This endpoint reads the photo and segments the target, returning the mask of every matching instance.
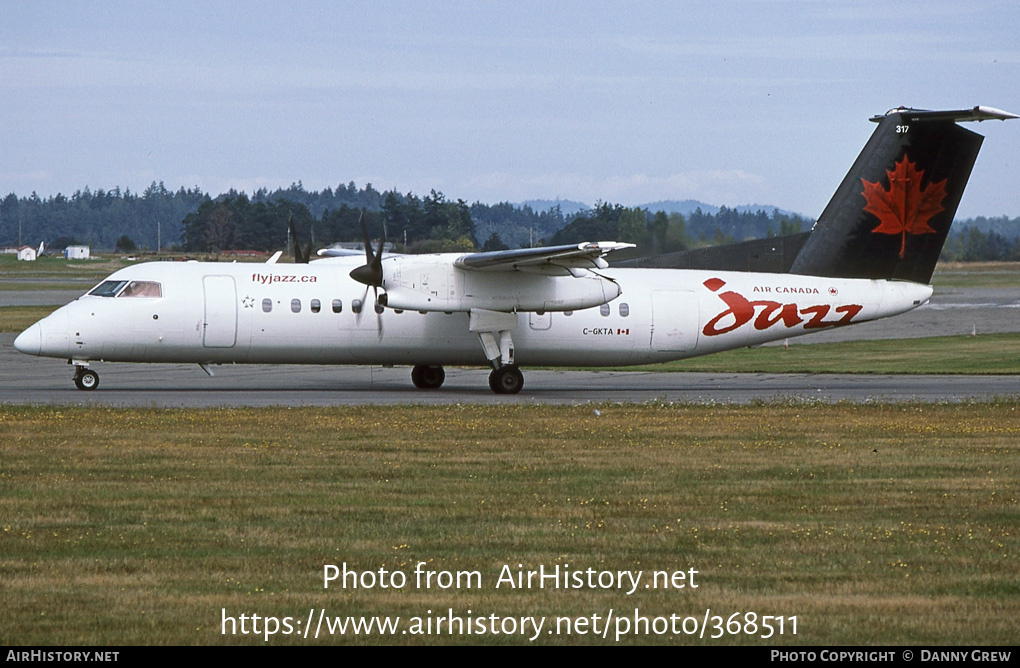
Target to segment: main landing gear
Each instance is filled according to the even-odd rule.
[[[489,377],[489,384],[492,391],[498,394],[516,394],[522,389],[524,381],[523,375],[514,362],[514,347],[511,332],[517,325],[517,313],[496,312],[473,308],[470,313],[469,330],[477,334],[486,357],[493,369]]]
[[[514,348],[511,332],[517,325],[517,313],[498,312],[481,309],[472,309],[470,313],[469,330],[478,335],[486,358],[493,368],[489,376],[489,386],[495,394],[518,394],[523,387],[524,379],[523,374],[514,362]],[[412,382],[418,389],[438,389],[445,381],[445,372],[442,366],[419,364],[414,366],[411,375]]]
[[[489,385],[493,392],[500,394],[515,394],[521,391],[524,381],[523,374],[517,366],[513,364],[500,365],[491,371],[489,377]],[[428,390],[437,389],[441,387],[445,380],[445,371],[443,367],[438,365],[428,365],[420,364],[413,367],[411,374],[412,382],[416,388]]]
[[[95,390],[99,385],[99,377],[97,373],[81,365],[76,365],[75,375],[73,380],[76,386],[79,390],[88,391]]]
[[[414,386],[420,389],[439,389],[445,380],[445,371],[443,367],[438,365],[417,365],[412,368],[411,377]]]
[[[489,385],[493,392],[500,394],[516,394],[522,389],[524,382],[523,374],[515,364],[505,364],[494,369],[489,376]]]
[[[493,392],[500,394],[515,394],[521,391],[524,381],[523,374],[515,364],[507,364],[494,369],[489,376],[489,385]],[[440,388],[445,380],[445,371],[443,367],[438,365],[417,365],[412,368],[411,378],[415,387],[420,389],[431,390]]]

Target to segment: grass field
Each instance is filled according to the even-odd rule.
[[[936,287],[1015,287],[1020,286],[1020,263],[1012,262],[958,263],[943,263],[938,264],[931,281]]]
[[[152,410],[0,407],[0,589],[0,643],[43,645],[264,643],[261,637],[220,635],[222,614],[307,618],[313,608],[331,616],[400,615],[404,625],[416,615],[530,616],[584,618],[629,615],[723,618],[750,613],[785,616],[785,634],[767,640],[738,633],[713,640],[676,633],[627,635],[620,642],[678,644],[890,644],[1015,645],[1020,624],[1020,403],[1000,402],[968,405],[835,405],[786,404],[722,407],[676,405],[375,407],[331,409]],[[604,571],[696,571],[697,589],[522,589],[494,588],[501,568],[518,566]],[[519,635],[417,636],[399,634],[319,638],[277,634],[270,643],[529,643]],[[343,564],[360,571],[398,570],[410,578],[404,589],[322,587],[324,564]],[[419,589],[412,573],[421,560],[433,571],[478,571],[481,588]],[[614,644],[592,634],[540,633],[538,643]]]
[[[787,348],[772,346],[732,350],[701,357],[656,365],[628,368],[628,370],[736,373],[891,373],[930,374],[1020,374],[1020,333],[977,335],[858,341],[820,344],[798,343]]]
[[[97,283],[109,274],[133,263],[117,257],[86,260],[70,260],[54,257],[44,257],[32,262],[19,262],[14,255],[0,255],[0,289],[47,289],[43,286],[33,284],[57,281],[74,284],[80,281],[86,283],[85,289]]]
[[[0,308],[0,333],[20,333],[33,324],[56,310],[57,306],[8,306]]]

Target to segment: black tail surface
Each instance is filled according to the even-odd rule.
[[[816,223],[789,273],[840,278],[899,279],[929,283],[984,137],[956,125],[958,121],[1004,120],[1017,117],[985,106],[968,110],[952,111],[923,111],[900,108],[874,119],[879,125]]]

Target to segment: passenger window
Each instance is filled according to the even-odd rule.
[[[360,314],[362,309],[362,300],[358,299],[354,299],[356,300],[352,300],[351,305],[352,311],[356,314]]]
[[[302,307],[301,300],[296,298],[291,300],[291,308],[292,312],[296,313],[300,312]]]
[[[629,317],[629,305],[626,303],[621,303],[619,306],[619,315],[622,317]]]
[[[262,301],[262,310],[267,313],[272,312],[272,300],[269,298],[264,298]]]
[[[600,307],[600,313],[602,316],[606,316],[606,317],[610,315],[610,306],[607,304],[602,304]]]
[[[319,313],[321,309],[321,305],[320,300],[316,299],[312,299],[310,303],[310,308],[311,312],[315,313]]]
[[[332,312],[338,314],[342,312],[342,301],[339,299],[332,299]]]
[[[377,314],[382,314],[384,311],[384,307],[377,301],[376,303],[375,301],[374,309]]]

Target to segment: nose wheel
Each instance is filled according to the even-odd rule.
[[[524,382],[524,378],[522,373],[516,365],[512,364],[502,365],[492,371],[489,376],[489,384],[492,391],[498,394],[514,394],[519,393],[523,386]]]
[[[82,367],[78,367],[74,377],[74,383],[79,390],[88,391],[95,390],[99,384],[99,377],[97,373],[89,369]]]

